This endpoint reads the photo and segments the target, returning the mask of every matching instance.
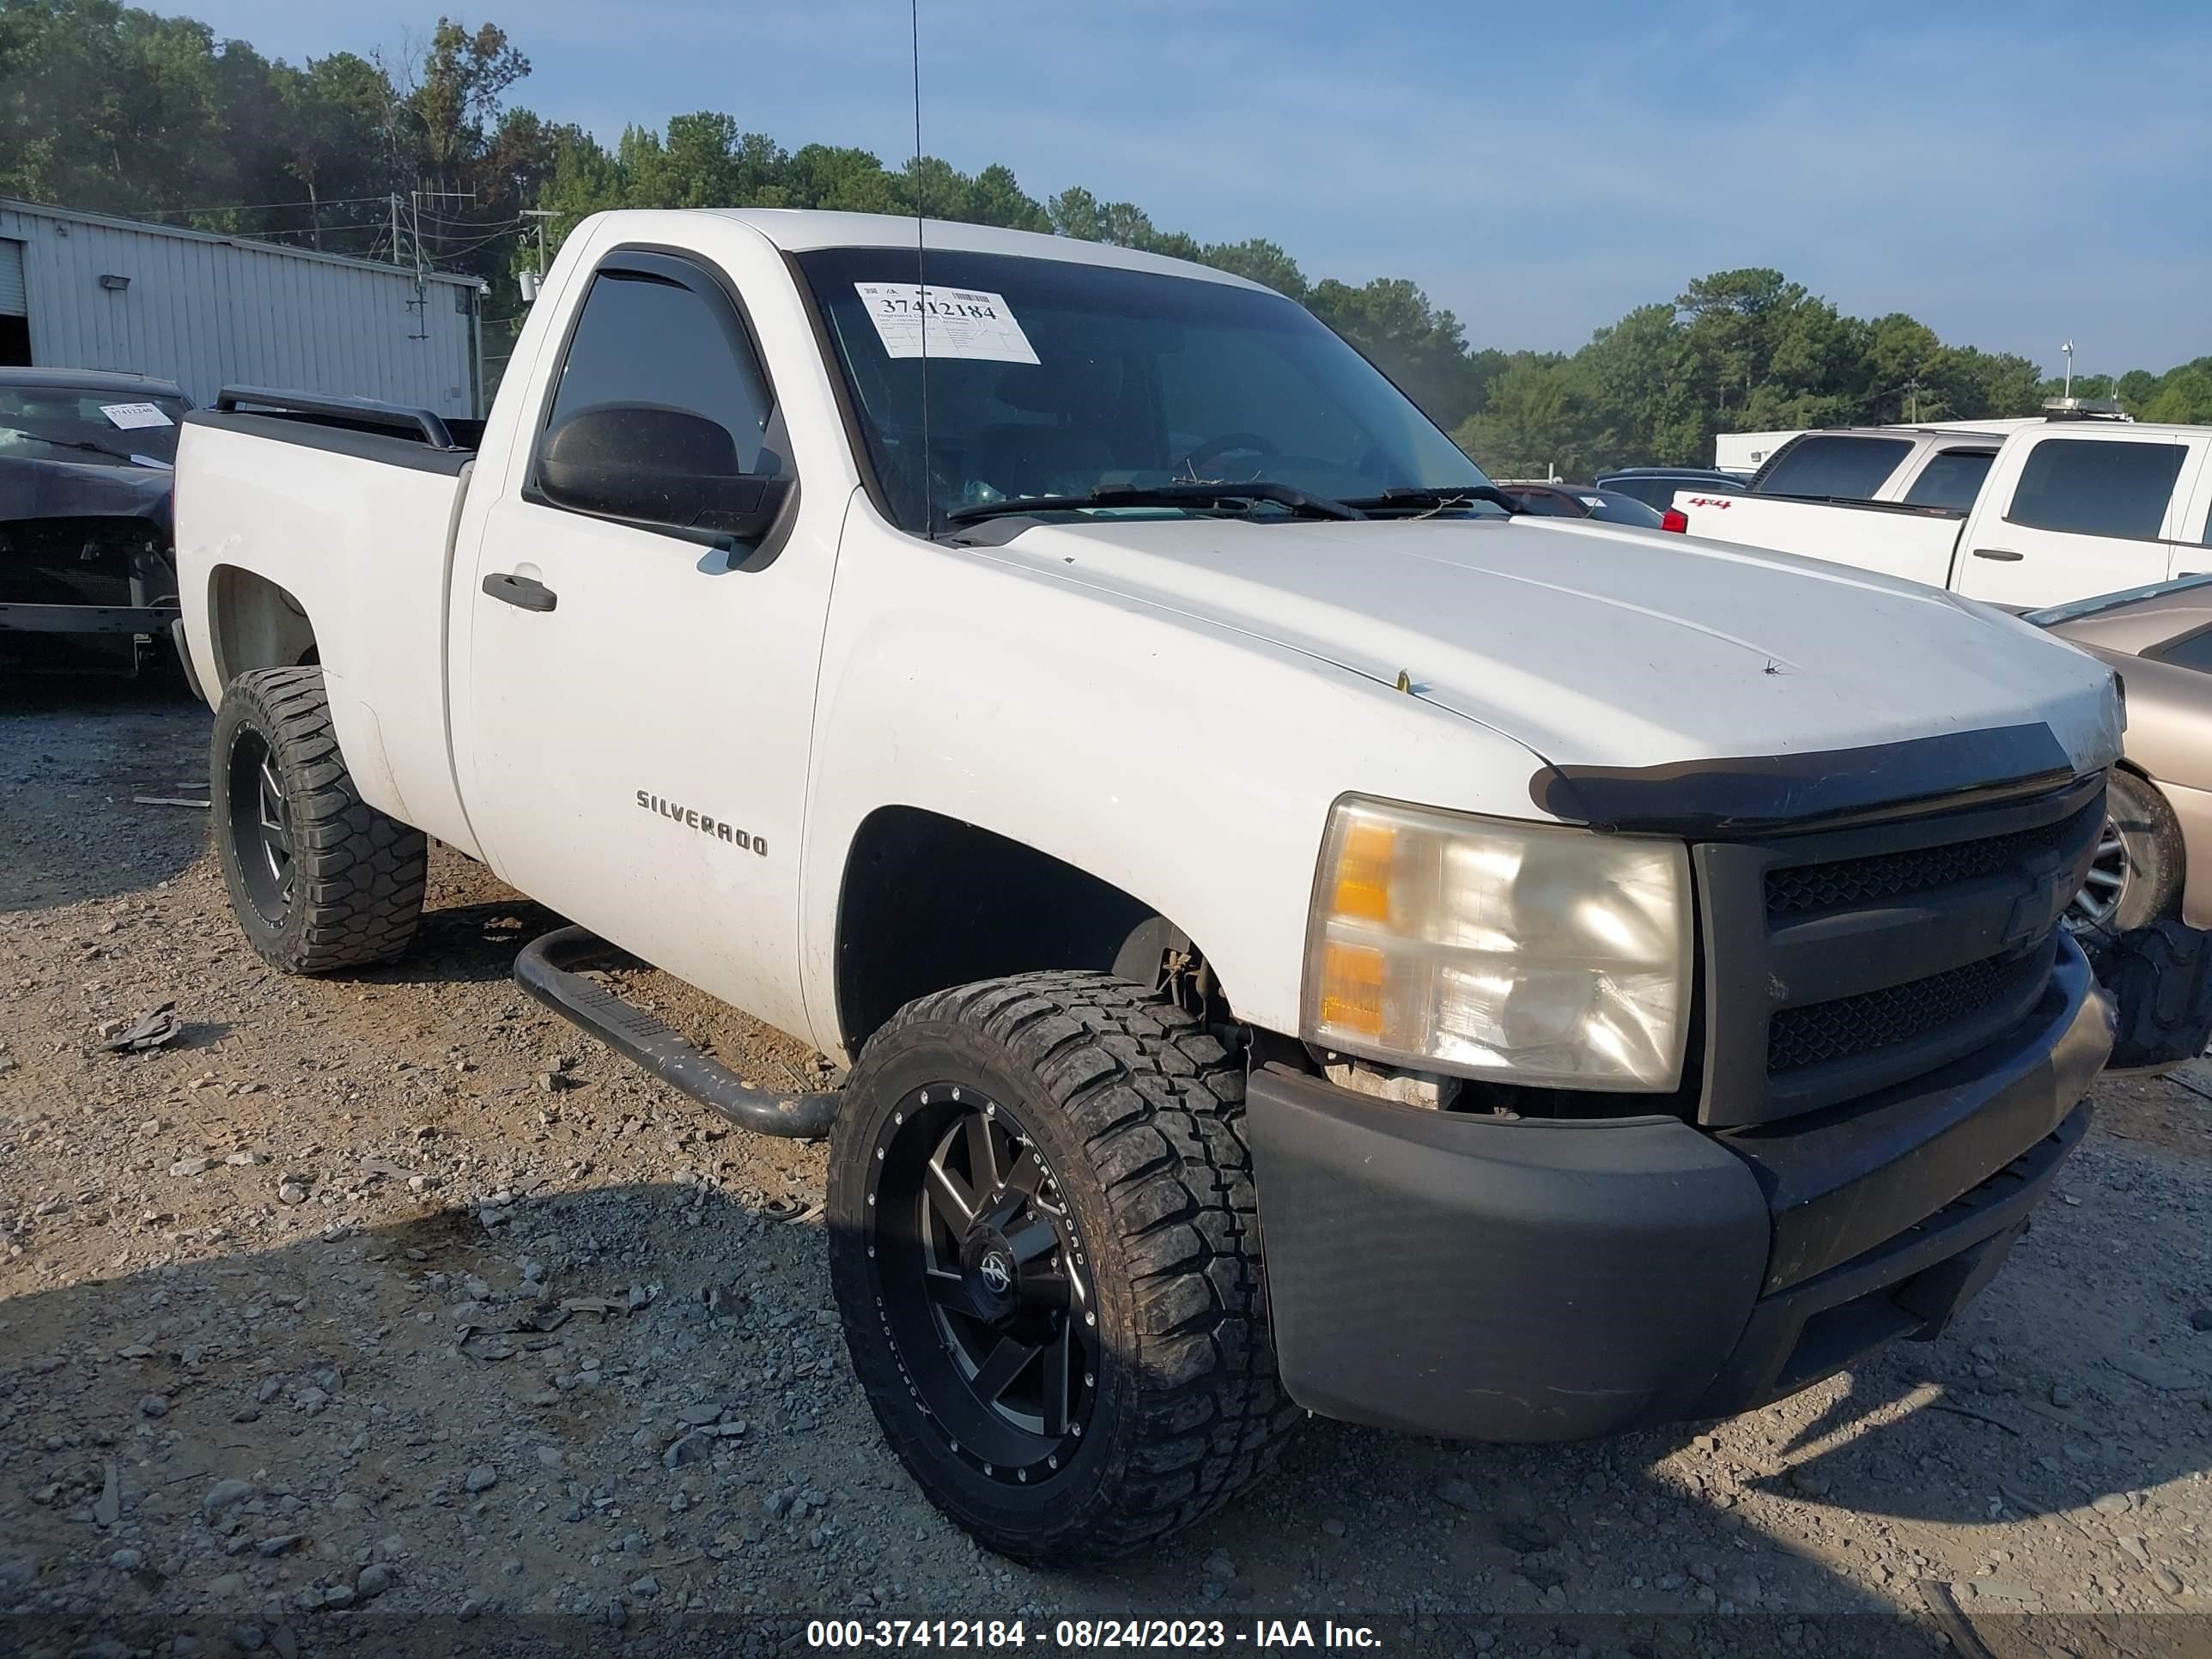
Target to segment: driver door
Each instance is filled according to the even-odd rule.
[[[797,501],[762,543],[736,545],[697,531],[608,518],[555,504],[535,481],[546,437],[583,409],[641,403],[702,416],[729,432],[746,475],[785,476],[792,466],[775,397],[733,287],[718,268],[657,251],[616,248],[599,259],[532,430],[522,432],[454,604],[468,608],[465,744],[459,746],[472,819],[494,869],[513,885],[635,954],[787,1030],[809,1030],[796,981],[799,857],[815,678],[842,503]]]

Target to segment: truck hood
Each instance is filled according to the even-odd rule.
[[[1272,641],[1393,686],[1403,677],[1413,696],[1517,739],[1576,790],[1534,788],[1537,804],[1561,817],[1609,818],[1620,778],[1735,777],[1702,793],[1709,818],[1794,817],[2052,774],[2090,772],[2117,758],[2122,717],[2109,670],[2010,617],[1947,592],[1819,562],[1590,521],[1528,518],[1313,523],[1135,520],[1030,527],[995,551],[1012,562]]]

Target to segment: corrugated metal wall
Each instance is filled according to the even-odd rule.
[[[424,283],[419,308],[413,274],[390,267],[112,220],[54,214],[23,204],[0,203],[0,238],[21,241],[32,353],[37,365],[135,371],[175,379],[197,402],[210,402],[225,383],[368,396],[460,416],[474,413],[475,349],[471,331],[472,281],[434,276]],[[102,288],[102,276],[128,277],[127,289]]]
[[[0,315],[18,316],[25,314],[25,294],[21,243],[0,238]]]

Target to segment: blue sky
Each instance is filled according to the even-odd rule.
[[[924,143],[966,171],[1003,160],[1038,197],[1078,183],[1206,240],[1271,236],[1316,276],[1408,276],[1461,317],[1474,343],[1571,349],[1634,304],[1671,296],[1691,276],[1735,265],[1772,264],[1856,314],[1910,311],[1948,340],[2022,352],[2055,368],[2069,335],[2083,372],[2162,368],[2212,350],[2211,8],[2197,3],[1455,3],[1344,4],[1293,0],[921,0]],[[902,1],[536,0],[464,15],[501,22],[534,64],[518,100],[602,135],[696,108],[722,109],[789,146],[816,140],[862,145],[896,162],[912,145],[907,10]],[[190,14],[288,59],[422,39],[437,12],[399,0],[200,0]]]

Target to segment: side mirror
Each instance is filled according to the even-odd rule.
[[[757,540],[770,531],[791,490],[791,480],[745,475],[733,439],[726,428],[690,411],[654,404],[609,404],[580,409],[546,435],[539,454],[538,484],[546,498],[559,507],[645,524],[724,534],[738,540]]]

